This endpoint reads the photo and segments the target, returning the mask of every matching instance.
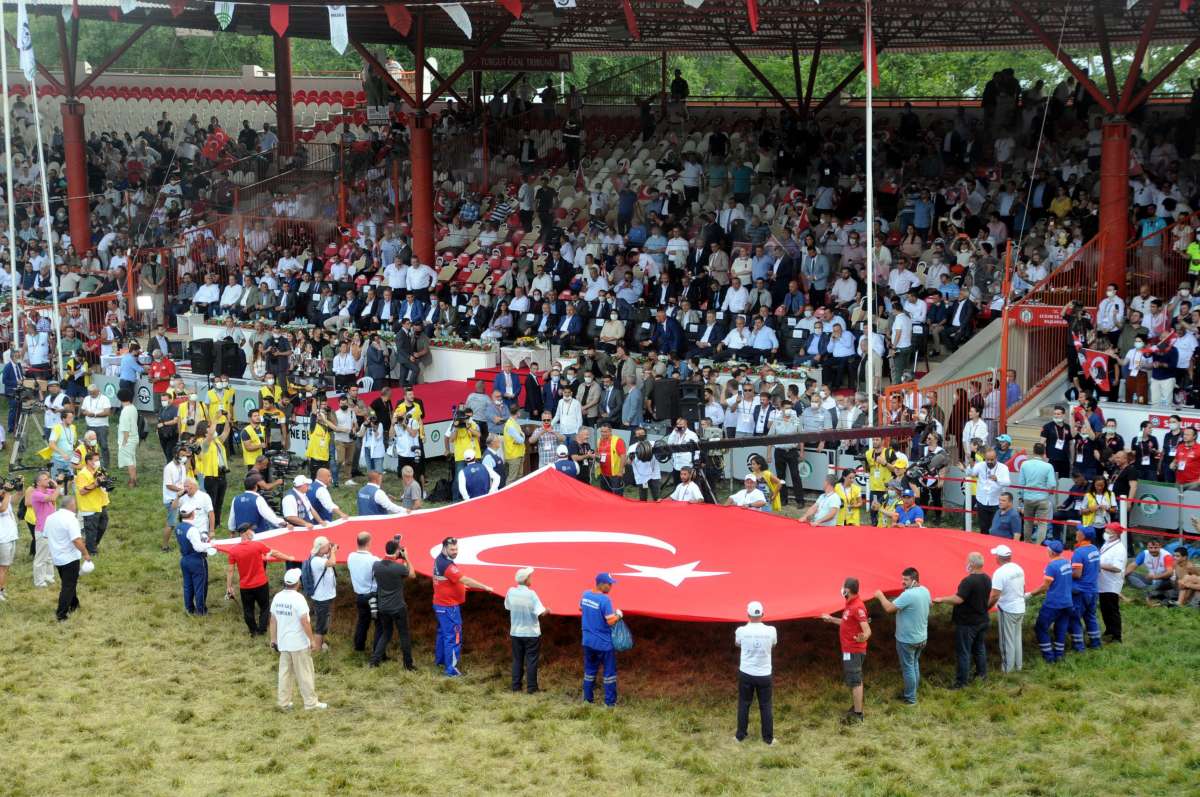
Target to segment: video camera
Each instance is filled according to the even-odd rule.
[[[914,483],[920,486],[924,485],[929,478],[934,477],[949,464],[949,454],[943,450],[926,456],[909,465],[900,481],[902,487],[906,489],[911,488]]]
[[[14,474],[10,473],[5,477],[3,482],[0,482],[0,491],[11,493],[24,492],[25,486],[22,474]]]
[[[105,469],[102,467],[95,472],[95,484],[106,491],[111,492],[115,490],[117,486],[115,482]]]
[[[470,420],[470,411],[462,404],[452,406],[452,423],[455,428],[465,428]]]

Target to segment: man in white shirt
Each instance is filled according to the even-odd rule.
[[[751,347],[751,336],[750,331],[746,326],[745,317],[739,314],[735,319],[735,325],[726,335],[720,344],[719,351],[725,354],[725,357],[739,357],[743,351]]]
[[[837,494],[838,478],[834,475],[827,475],[824,481],[822,494],[800,517],[801,522],[810,522],[814,525],[821,526],[833,526],[837,524],[837,519],[842,506],[841,497]]]
[[[971,441],[978,439],[986,446],[990,444],[989,429],[986,422],[980,418],[978,410],[971,405],[968,409],[968,419],[963,428],[962,437],[962,451],[967,452],[971,451]]]
[[[762,622],[764,607],[759,601],[752,601],[747,606],[748,624],[735,629],[735,646],[740,649],[740,658],[738,678],[738,696],[736,740],[740,742],[747,738],[749,709],[756,696],[759,704],[760,722],[763,741],[768,745],[774,745],[772,694],[772,649],[777,643],[777,633],[775,628]]]
[[[294,477],[293,484],[293,489],[284,494],[281,501],[281,513],[286,521],[294,527],[311,529],[319,525],[320,519],[308,498],[311,482],[306,475],[301,474]]]
[[[309,500],[320,518],[327,522],[337,518],[344,519],[349,517],[333,500],[329,488],[332,483],[332,475],[329,468],[321,468],[317,471],[312,487],[309,492]]]
[[[80,405],[80,415],[84,418],[88,430],[95,431],[99,442],[103,466],[107,469],[109,465],[109,417],[112,411],[112,405],[108,397],[101,393],[99,382],[93,381],[89,386],[88,395],[83,398]]]
[[[201,533],[206,535],[211,533],[215,528],[214,508],[211,499],[208,494],[200,490],[198,482],[194,479],[188,477],[184,482],[184,491],[177,499],[177,510],[181,516],[187,512],[193,512],[192,518],[188,522]]]
[[[738,314],[745,313],[748,307],[750,298],[749,293],[741,284],[741,281],[736,277],[732,278],[730,286],[726,292],[720,309],[729,313]]]
[[[897,268],[890,273],[888,277],[888,284],[890,289],[898,296],[904,296],[911,290],[920,285],[920,279],[912,271],[908,270],[908,265],[906,260],[902,258],[897,262]]]
[[[284,576],[284,587],[271,601],[269,630],[272,647],[280,653],[277,699],[278,708],[285,711],[292,709],[292,690],[298,686],[306,710],[327,709],[327,704],[319,702],[315,690],[312,651],[321,648],[315,640],[310,620],[308,603],[299,591],[300,569],[289,569]]]
[[[1106,291],[1106,297],[1100,301],[1097,311],[1096,324],[1097,330],[1107,336],[1111,342],[1115,345],[1119,336],[1120,331],[1125,321],[1125,304],[1122,298],[1117,295],[1117,284],[1108,284]]]
[[[1121,593],[1123,588],[1127,563],[1127,547],[1119,523],[1110,523],[1104,532],[1104,540],[1100,552],[1100,571],[1098,577],[1098,600],[1105,627],[1104,636],[1115,642],[1122,642],[1122,622],[1120,613]]]
[[[1022,637],[1023,618],[1026,610],[1025,597],[1025,574],[1020,565],[1012,561],[1012,550],[1008,545],[1002,544],[990,549],[999,567],[992,576],[992,586],[989,605],[997,608],[999,617],[998,633],[1003,672],[1021,671],[1023,660]]]
[[[666,439],[667,445],[676,446],[699,442],[698,436],[689,426],[686,418],[677,418],[673,429]],[[690,472],[696,461],[696,452],[690,451],[682,451],[671,454],[671,459],[674,477],[678,481],[683,481],[682,473],[685,469]]]
[[[573,389],[563,384],[561,388],[562,395],[553,417],[552,426],[558,433],[568,437],[576,434],[583,425],[582,408],[578,400],[573,397]]]
[[[891,340],[893,352],[892,359],[892,372],[894,380],[903,381],[905,373],[911,374],[914,367],[914,349],[912,337],[913,326],[912,321],[903,307],[894,307],[895,314],[891,332]]]
[[[679,483],[667,499],[662,499],[694,504],[703,502],[703,495],[698,485],[692,479],[692,469],[689,465],[679,470]]]
[[[81,526],[76,514],[76,502],[74,496],[68,495],[63,498],[61,507],[46,518],[44,532],[51,559],[59,575],[60,590],[56,612],[57,622],[64,622],[70,613],[79,608],[80,604],[77,597],[77,584],[81,571],[81,559],[88,564],[92,561],[84,543]]]
[[[325,651],[329,649],[325,639],[330,623],[333,603],[336,597],[337,589],[336,560],[339,546],[324,536],[318,536],[313,541],[310,556],[302,566],[308,568],[313,585],[313,590],[310,597],[313,605],[313,651]]]
[[[377,586],[373,571],[374,563],[381,560],[370,552],[371,538],[370,533],[363,531],[356,536],[357,550],[348,555],[346,563],[355,597],[357,617],[353,640],[354,650],[360,652],[366,651],[366,640],[372,617],[372,603],[376,597]]]
[[[1010,475],[1007,465],[998,462],[995,449],[987,448],[985,454],[985,461],[977,463],[970,469],[969,474],[975,481],[975,500],[980,529],[985,533],[989,532],[992,526],[992,522],[999,507],[1000,494],[1010,483]]]
[[[766,506],[766,497],[758,487],[756,477],[748,473],[744,478],[744,488],[730,496],[726,501],[726,505],[746,508],[761,509]]]
[[[236,274],[230,272],[227,284],[222,291],[219,305],[221,315],[227,315],[236,306],[242,294],[243,290],[242,286],[238,283]]]
[[[204,282],[197,290],[193,297],[193,311],[203,313],[206,318],[210,317],[218,305],[221,297],[221,288],[215,282],[213,273],[205,273]]]

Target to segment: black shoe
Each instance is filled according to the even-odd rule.
[[[863,723],[865,719],[864,714],[850,710],[845,715],[842,719],[842,724],[849,725]]]
[[[415,671],[418,669],[411,663],[404,664],[404,669],[407,671]]]

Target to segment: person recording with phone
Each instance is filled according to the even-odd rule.
[[[416,669],[413,660],[404,589],[404,581],[415,576],[415,571],[408,562],[406,550],[402,545],[402,536],[397,534],[385,545],[385,558],[375,562],[372,571],[377,587],[377,618],[375,639],[369,666],[377,667],[388,658],[386,654],[394,632],[398,636],[404,669],[411,671]]]

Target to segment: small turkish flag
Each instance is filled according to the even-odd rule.
[[[746,0],[748,18],[749,26],[752,32],[757,32],[759,25],[759,12],[757,0]]]
[[[1101,391],[1108,391],[1110,387],[1108,368],[1108,361],[1111,356],[1106,353],[1084,348],[1079,356],[1085,375],[1092,379]]]
[[[388,21],[389,26],[398,32],[403,36],[407,36],[411,29],[412,18],[411,14],[403,4],[396,3],[392,3],[385,6],[385,11]]]

